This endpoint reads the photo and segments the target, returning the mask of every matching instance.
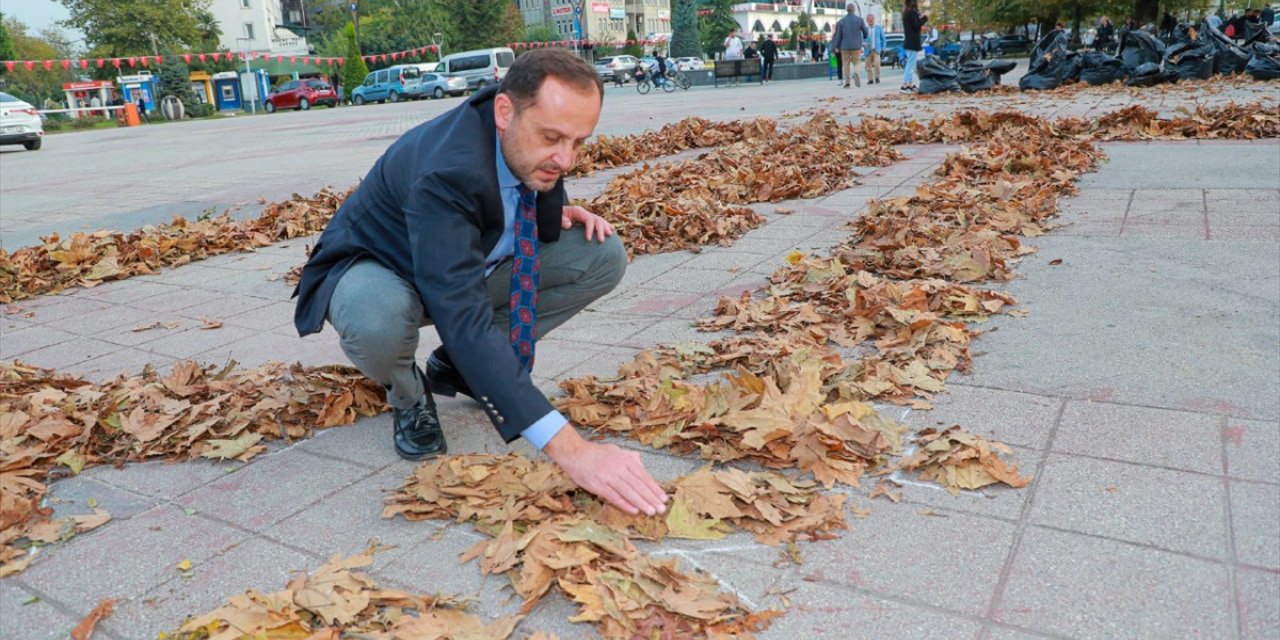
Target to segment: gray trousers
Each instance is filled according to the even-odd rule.
[[[403,410],[413,406],[423,394],[422,382],[414,372],[420,327],[432,324],[413,285],[373,259],[365,259],[354,264],[336,285],[329,304],[327,319],[339,334],[341,347],[348,358],[364,375],[388,388],[388,403]],[[594,301],[610,292],[622,278],[627,264],[626,253],[617,235],[608,238],[603,244],[586,240],[582,226],[576,226],[569,230],[562,230],[559,241],[540,246],[540,275],[536,328],[539,338],[544,337]],[[485,279],[494,310],[493,324],[504,335],[508,333],[511,272],[513,261],[508,257]]]

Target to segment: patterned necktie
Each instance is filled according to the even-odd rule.
[[[536,192],[521,184],[518,188],[520,199],[514,222],[514,254],[510,292],[510,340],[521,365],[531,372],[534,364],[536,333],[536,309],[540,263],[538,252],[536,209]]]

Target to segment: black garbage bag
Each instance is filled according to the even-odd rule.
[[[1099,51],[1093,51],[1080,55],[1081,63],[1080,79],[1090,85],[1100,85],[1112,83],[1120,79],[1123,71],[1120,59]]]
[[[1130,75],[1126,85],[1136,87],[1146,87],[1169,82],[1176,82],[1178,78],[1177,70],[1152,62],[1140,64]]]
[[[994,60],[987,63],[986,67],[990,73],[996,76],[1001,76],[1006,74],[1013,70],[1017,66],[1017,62],[1012,60]]]
[[[1255,80],[1269,80],[1280,79],[1280,46],[1266,43],[1256,43],[1252,45],[1252,54],[1245,68],[1245,72],[1251,75]]]
[[[1251,52],[1238,45],[1206,20],[1201,23],[1200,29],[1201,37],[1207,41],[1214,49],[1214,56],[1213,65],[1214,73],[1225,75],[1243,72],[1251,56]]]
[[[1028,73],[1021,78],[1019,85],[1022,90],[1053,90],[1066,81],[1077,77],[1080,69],[1078,57],[1068,50],[1066,33],[1055,33],[1047,36],[1038,43],[1030,60]]]
[[[960,89],[967,93],[973,93],[978,91],[989,90],[997,84],[997,79],[993,77],[991,73],[983,63],[976,61],[971,61],[961,64],[958,70],[956,79]]]
[[[958,91],[960,87],[956,80],[957,72],[951,68],[937,56],[929,55],[917,64],[917,74],[920,80],[919,93],[927,95],[950,91]]]
[[[1147,63],[1159,63],[1163,58],[1164,46],[1162,42],[1150,34],[1142,31],[1124,30],[1120,34],[1117,56],[1121,61],[1125,75],[1133,75],[1138,67]]]
[[[1270,43],[1273,39],[1268,29],[1269,25],[1264,25],[1260,23],[1245,22],[1244,47],[1257,43]]]
[[[1207,79],[1214,74],[1215,46],[1206,40],[1191,40],[1175,44],[1167,48],[1165,54],[1164,66],[1166,70],[1171,68],[1177,71],[1179,79]]]

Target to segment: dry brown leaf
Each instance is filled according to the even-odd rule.
[[[71,638],[74,640],[88,640],[92,635],[98,622],[112,614],[116,601],[113,599],[105,599],[100,602],[90,613],[81,620],[71,632]]]

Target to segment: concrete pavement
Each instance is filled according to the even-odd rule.
[[[1065,228],[1029,242],[1041,249],[1018,265],[1019,278],[1005,285],[1032,313],[989,321],[971,376],[953,376],[933,411],[892,411],[914,427],[959,424],[1015,447],[1015,460],[1037,479],[1027,489],[951,494],[904,477],[904,502],[868,501],[869,488],[848,491],[852,502],[872,511],[840,539],[801,545],[803,564],[777,569],[778,550],[737,535],[715,543],[675,542],[645,549],[708,570],[755,607],[779,606],[784,592],[793,608],[761,637],[1274,638],[1280,635],[1280,190],[1280,141],[1105,144],[1111,162],[1082,179],[1080,195],[1061,203]],[[469,528],[380,519],[381,494],[399,485],[414,466],[394,458],[389,415],[320,434],[245,464],[158,463],[92,470],[52,485],[58,512],[87,512],[90,497],[116,520],[44,553],[25,573],[0,582],[0,637],[60,638],[103,597],[121,598],[116,613],[99,627],[104,638],[148,638],[249,588],[277,590],[294,570],[313,570],[334,553],[357,553],[372,536],[397,547],[374,558],[376,579],[405,589],[476,596],[475,610],[489,617],[517,610],[503,577],[482,578],[473,565],[457,566],[457,555],[479,539]],[[289,288],[277,277],[303,260],[305,239],[247,254],[223,256],[149,276],[19,303],[36,315],[7,314],[0,325],[0,356],[101,377],[185,358],[252,365],[272,358],[322,364],[345,361],[330,330],[302,341],[291,332]],[[760,205],[769,222],[730,247],[636,258],[619,289],[540,343],[537,381],[550,393],[557,377],[610,372],[644,346],[704,338],[689,326],[723,295],[758,286],[792,249],[822,251],[848,234],[843,227],[870,199],[906,193],[930,176],[949,149],[934,145],[905,148],[908,159],[861,178],[862,184],[819,200]],[[943,101],[861,102],[813,80],[810,87],[734,89],[608,100],[602,131],[635,131],[699,112],[720,119],[826,105],[851,111],[948,109]],[[383,138],[328,158],[212,160],[219,185],[236,185],[276,161],[298,176],[352,174],[390,141]],[[440,404],[452,453],[508,451],[471,403],[446,399]],[[1144,99],[1125,92],[1072,105],[1018,97],[956,100],[1085,115]],[[590,629],[566,622],[574,607],[558,596],[547,598],[518,629],[517,638],[538,630],[581,638]],[[656,476],[670,478],[700,466],[700,461],[639,449]],[[612,172],[572,182],[570,192],[584,197],[601,188]],[[131,326],[177,320],[179,328],[134,333]],[[209,189],[210,200],[232,200],[242,193],[229,186]],[[102,218],[85,206],[69,220],[87,225]],[[206,133],[211,140],[258,133],[229,129]],[[158,185],[150,199],[175,201],[171,186]],[[197,330],[204,317],[224,321],[222,330]],[[173,567],[191,559],[194,577],[184,579]],[[390,107],[386,123],[345,125],[398,128]],[[15,210],[5,181],[4,221]],[[344,116],[287,113],[278,120]],[[101,179],[129,180],[119,166]],[[419,102],[393,110],[445,107]],[[424,332],[423,357],[437,343]],[[241,127],[240,122],[183,125]]]

